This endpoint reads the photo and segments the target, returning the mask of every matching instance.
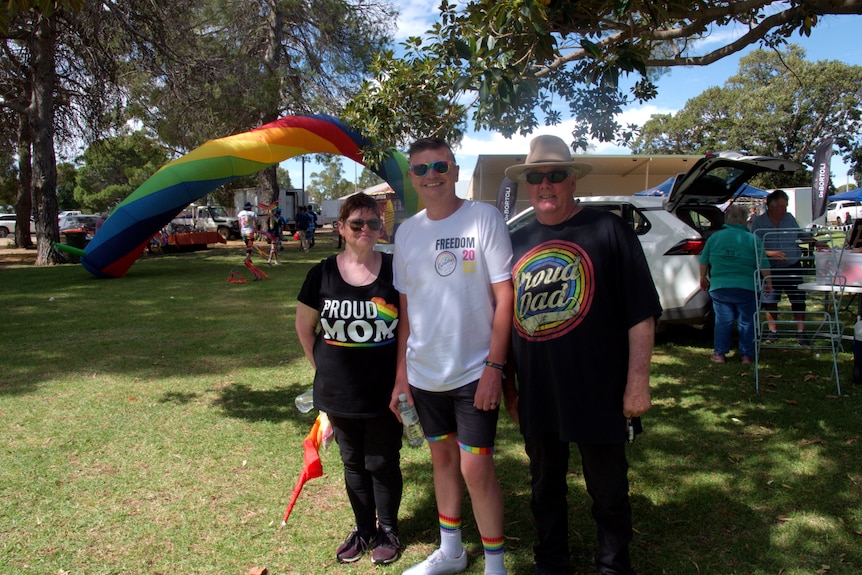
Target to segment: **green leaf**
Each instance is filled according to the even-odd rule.
[[[580,42],[581,47],[593,58],[601,58],[601,51],[600,47],[596,44],[585,38],[582,38]]]

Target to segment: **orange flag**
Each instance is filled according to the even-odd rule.
[[[321,415],[318,415],[309,433],[305,438],[303,443],[304,451],[304,465],[301,473],[295,485],[283,519],[282,526],[284,526],[289,517],[297,499],[305,483],[309,480],[323,476],[322,464],[319,455],[319,449],[322,441],[321,424]]]

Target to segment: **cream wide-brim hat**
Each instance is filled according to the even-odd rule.
[[[591,172],[593,168],[592,164],[572,161],[571,154],[568,146],[560,137],[548,135],[534,137],[530,144],[530,151],[526,159],[525,163],[508,167],[505,171],[506,177],[516,182],[524,182],[527,172],[536,168],[562,168],[567,170],[578,179],[582,178]]]

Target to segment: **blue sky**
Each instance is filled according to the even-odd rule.
[[[658,97],[645,105],[629,106],[618,120],[623,124],[633,123],[641,125],[653,114],[675,112],[683,108],[686,102],[710,87],[723,85],[726,80],[737,72],[739,59],[756,47],[751,48],[705,67],[675,68],[658,80]],[[826,16],[814,29],[810,37],[797,36],[790,40],[806,49],[808,60],[836,60],[855,65],[862,65],[862,16]],[[528,137],[515,137],[507,139],[498,134],[489,132],[469,132],[455,152],[457,161],[461,166],[461,181],[458,185],[458,194],[464,197],[479,154],[514,154],[527,153],[530,138],[542,134],[555,134],[569,142],[572,122],[564,122],[559,125],[540,129]],[[439,0],[414,0],[407,5],[402,5],[398,25],[397,42],[414,35],[421,35],[438,17]],[[838,186],[848,183],[846,166],[835,151],[833,151],[832,174],[833,183]],[[702,43],[701,53],[740,34],[732,30],[720,30]],[[588,153],[629,155],[630,150],[607,143],[594,142]],[[281,165],[289,170],[294,186],[301,187],[301,169],[299,159],[292,159]],[[345,178],[354,181],[354,172],[360,173],[352,161],[344,159]],[[310,174],[318,169],[316,165],[306,162],[306,183]]]

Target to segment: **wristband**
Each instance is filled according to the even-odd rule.
[[[504,365],[495,363],[490,361],[486,361],[484,366],[490,367],[503,371],[505,366]]]

